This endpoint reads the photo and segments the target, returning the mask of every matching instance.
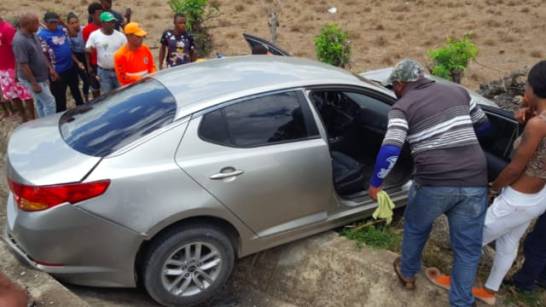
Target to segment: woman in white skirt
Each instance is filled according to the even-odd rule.
[[[496,301],[496,293],[517,256],[520,240],[533,220],[546,211],[546,75],[546,61],[542,61],[534,66],[530,71],[525,90],[524,105],[516,114],[516,118],[525,126],[524,133],[514,142],[514,153],[511,161],[490,185],[490,199],[494,198],[493,204],[488,208],[485,221],[483,241],[483,246],[495,241],[496,252],[493,267],[483,288],[473,288],[473,293],[476,298],[490,305],[494,305]],[[429,268],[424,272],[430,281],[443,288],[449,289],[451,284],[451,277],[441,274],[437,268]]]

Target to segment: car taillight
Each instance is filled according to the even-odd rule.
[[[86,183],[72,183],[43,186],[36,186],[21,184],[8,178],[9,187],[13,194],[19,208],[24,211],[39,211],[48,209],[67,202],[73,204],[101,195],[106,191],[110,183],[110,180],[105,180]]]

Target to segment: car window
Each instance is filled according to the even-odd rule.
[[[204,140],[222,145],[238,147],[251,147],[268,145],[304,139],[318,135],[318,131],[314,122],[310,122],[308,106],[301,102],[298,92],[285,92],[250,99],[232,104],[204,115],[199,130],[200,137]]]
[[[174,121],[177,108],[175,99],[169,91],[159,82],[153,79],[146,79],[141,82],[99,98],[96,102],[84,105],[63,114],[59,123],[61,134],[66,143],[79,152],[93,156],[104,157],[130,143]]]
[[[387,114],[390,110],[391,106],[386,103],[385,102],[369,96],[358,93],[350,92],[343,93],[350,99],[364,109],[367,109],[377,114]]]

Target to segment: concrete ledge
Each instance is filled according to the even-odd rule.
[[[30,295],[32,300],[39,306],[60,306],[83,307],[89,306],[88,304],[75,295],[52,277],[46,273],[35,270],[22,265],[10,251],[6,243],[0,239],[0,271],[14,283],[27,290]]]

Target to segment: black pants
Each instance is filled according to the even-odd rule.
[[[59,74],[59,78],[55,81],[51,82],[50,87],[52,93],[55,98],[56,104],[56,112],[62,112],[66,110],[66,95],[67,87],[70,87],[71,94],[75,101],[77,105],[83,105],[84,103],[79,88],[79,81],[78,76],[77,69],[74,65],[72,68],[66,71]]]
[[[90,86],[89,79],[89,75],[86,69],[83,70],[79,68],[77,68],[78,75],[83,84],[82,89],[84,96],[85,97],[89,97],[89,92]],[[74,53],[76,57],[80,62],[84,64],[86,63],[85,54],[83,53]]]
[[[527,237],[524,244],[524,251],[525,261],[521,270],[514,275],[513,280],[517,287],[523,290],[532,290],[536,282],[546,283],[546,213],[544,213],[538,220],[532,232]]]

